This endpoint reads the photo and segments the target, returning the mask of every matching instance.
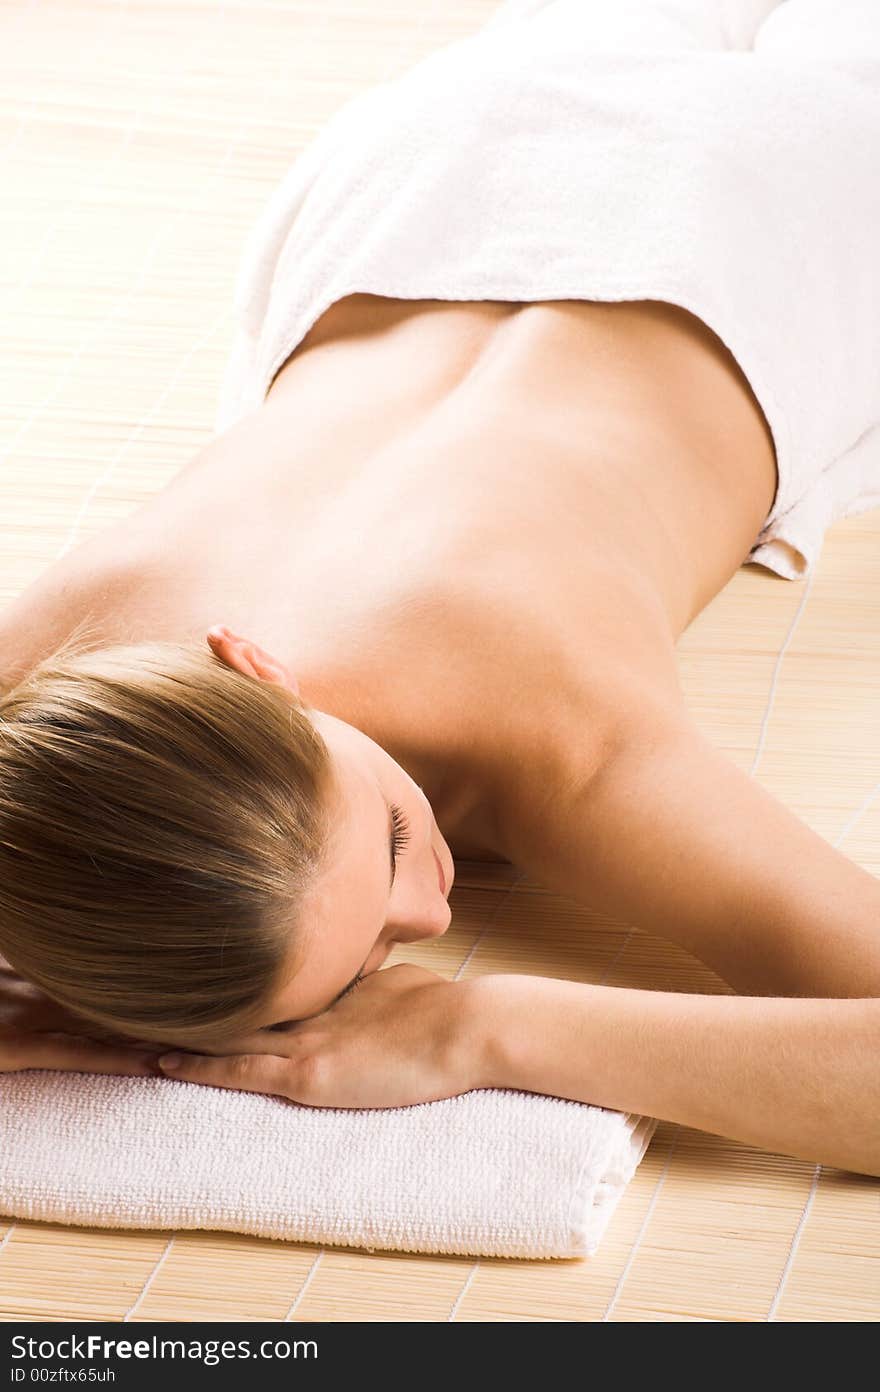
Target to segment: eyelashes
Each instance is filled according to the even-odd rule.
[[[392,853],[396,864],[397,860],[410,838],[410,824],[403,810],[398,805],[393,804],[391,809],[392,825]]]
[[[356,977],[327,1009],[332,1009],[332,1005],[343,999],[354,991],[359,984],[365,979],[365,972],[359,972]],[[262,1027],[265,1032],[283,1032],[289,1028],[301,1022],[297,1021],[285,1021]]]
[[[354,991],[356,988],[364,979],[365,974],[363,972],[359,972],[339,998],[339,1000],[343,999]]]

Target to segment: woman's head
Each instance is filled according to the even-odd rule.
[[[139,643],[81,651],[73,643],[47,659],[0,700],[0,950],[21,974],[100,1029],[192,1048],[209,1048],[281,1021],[321,1012],[363,964],[371,971],[395,942],[445,931],[450,915],[437,881],[432,842],[452,864],[423,794],[394,760],[355,728],[305,706],[287,669],[252,644],[220,635],[203,644]],[[384,888],[376,861],[381,817],[387,844],[390,802],[398,840],[408,820],[412,863],[390,890],[390,851],[386,848]],[[433,890],[425,880],[426,863],[434,875]]]

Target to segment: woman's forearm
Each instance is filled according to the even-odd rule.
[[[470,981],[484,1070],[482,1085],[526,1090],[676,1122],[772,1151],[867,1174],[880,1175],[880,1000],[696,995],[598,986],[523,975],[490,975]]]

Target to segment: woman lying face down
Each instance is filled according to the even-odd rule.
[[[663,1119],[824,1164],[879,1175],[877,881],[828,845],[687,726],[644,724],[547,827],[541,844],[548,885],[630,922],[652,922],[701,956],[747,994],[685,994],[505,973],[446,978],[408,963],[377,971],[392,943],[444,933],[452,860],[421,790],[377,745],[347,724],[305,708],[290,674],[246,641],[219,636],[208,645],[144,644],[54,653],[0,700],[0,948],[24,982],[0,983],[0,1068],[73,1067],[102,1072],[151,1073],[151,1061],[57,1047],[46,1030],[46,1013],[59,1002],[93,1033],[108,1030],[188,1054],[158,1066],[184,1082],[259,1092],[314,1107],[405,1107],[481,1088],[513,1088]],[[359,972],[369,973],[362,987],[335,1001]],[[33,1001],[27,982],[47,995]]]
[[[439,936],[449,927],[453,861],[425,796],[401,766],[360,730],[303,704],[294,676],[267,653],[224,630],[211,630],[208,646],[151,643],[77,652],[75,644],[51,656],[0,701],[0,947],[20,974],[97,1029],[164,1045],[216,1050],[227,1040],[318,1016],[385,960],[395,943]]]

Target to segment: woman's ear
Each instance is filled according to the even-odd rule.
[[[254,643],[231,633],[224,625],[215,625],[207,632],[207,639],[212,651],[229,666],[249,676],[282,686],[297,696],[301,695],[297,680],[285,665]]]

